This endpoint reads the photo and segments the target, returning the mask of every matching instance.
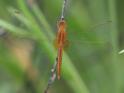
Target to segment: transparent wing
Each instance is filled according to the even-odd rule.
[[[96,56],[99,57],[96,55],[101,55],[106,52],[107,52],[111,45],[110,44],[109,36],[110,37],[109,25],[104,25],[102,26],[101,26],[97,28],[90,30],[92,29],[85,30],[81,28],[77,29],[73,28],[68,28],[67,30],[67,34],[68,46],[70,47],[66,48],[65,49],[66,53],[67,52],[74,62],[81,62],[82,61],[82,57],[84,62],[84,60],[89,60],[84,58],[88,58],[88,56],[91,57],[91,55],[94,59]],[[77,60],[78,58],[78,61]]]

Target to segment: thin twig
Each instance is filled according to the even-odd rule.
[[[67,1],[68,0],[64,0],[62,8],[61,19],[64,19],[65,14],[64,16],[65,12],[65,9]]]
[[[57,61],[57,57],[55,61],[55,62],[51,70],[51,75],[48,82],[47,86],[44,92],[44,93],[48,93],[48,91],[51,86],[55,80],[56,78],[56,71]]]
[[[46,88],[44,92],[44,93],[48,93],[48,91],[51,86],[55,80],[56,78],[56,68],[57,64],[58,60],[57,62],[58,58],[59,57],[57,57],[54,64],[52,69],[51,70],[51,75]],[[59,19],[63,20],[64,19],[65,9],[67,1],[68,0],[64,0],[62,8],[61,18]]]

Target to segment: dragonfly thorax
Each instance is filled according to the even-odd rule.
[[[58,24],[58,28],[61,29],[65,29],[66,28],[66,24],[65,20],[60,20]]]

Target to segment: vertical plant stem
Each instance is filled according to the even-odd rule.
[[[116,87],[112,89],[114,89],[114,93],[121,93],[120,87],[121,83],[121,79],[122,75],[121,72],[120,65],[118,57],[118,33],[117,20],[117,16],[116,9],[117,11],[116,6],[116,0],[108,0],[109,8],[110,20],[111,18],[112,22],[110,29],[111,39],[110,37],[111,41],[110,39],[112,47],[111,53],[112,59],[113,64],[112,62],[113,66],[112,64],[113,68],[113,70],[114,78],[113,76],[114,80],[114,84],[115,86],[113,87]]]

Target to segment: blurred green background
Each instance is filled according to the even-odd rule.
[[[123,13],[124,5],[123,7],[124,1],[122,0],[69,0],[66,9],[65,18],[67,22],[67,34],[69,42],[69,47],[65,48],[65,53],[63,54],[62,73],[61,80],[56,80],[49,89],[49,93],[124,93],[124,56],[123,54],[119,55],[118,52],[124,48],[124,41],[123,43],[124,35],[123,29],[124,21],[123,22],[124,11]],[[60,17],[63,0],[0,0],[0,93],[43,93],[46,87],[51,74],[50,71],[54,63],[57,53],[57,52],[53,45],[57,30],[57,22]]]

